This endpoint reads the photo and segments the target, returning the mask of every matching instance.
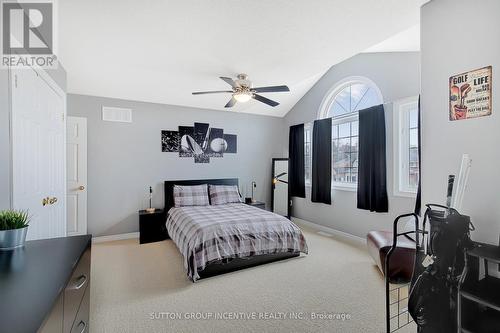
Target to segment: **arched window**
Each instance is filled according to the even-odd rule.
[[[334,187],[347,188],[355,188],[357,183],[358,167],[358,111],[376,105],[383,104],[382,94],[376,84],[367,78],[363,77],[349,77],[337,83],[326,95],[319,110],[318,119],[332,117],[332,182]]]
[[[332,89],[327,93],[320,107],[318,118],[322,119],[330,117],[334,119],[352,115],[360,110],[376,105],[383,104],[383,98],[379,89],[373,81],[365,77],[353,76],[336,83]]]

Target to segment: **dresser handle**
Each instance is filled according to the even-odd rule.
[[[79,327],[83,325],[83,327],[80,332],[80,333],[84,333],[86,329],[87,324],[85,323],[87,322],[81,321],[80,321],[77,327]]]
[[[77,284],[73,287],[71,289],[79,290],[80,289],[84,286],[87,280],[87,276],[85,275],[81,275],[78,279],[78,280]]]

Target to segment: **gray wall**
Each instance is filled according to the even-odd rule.
[[[68,95],[68,114],[88,118],[88,232],[97,236],[133,232],[138,231],[138,210],[147,207],[148,189],[150,185],[154,188],[153,206],[160,208],[164,207],[163,180],[186,179],[221,178],[236,177],[240,179],[240,186],[243,195],[251,191],[250,184],[253,179],[257,182],[256,198],[270,205],[271,177],[271,158],[280,156],[281,149],[284,145],[284,126],[281,118],[224,112],[148,103],[78,95]],[[191,125],[195,122],[206,122],[215,127],[223,128],[226,133],[232,133],[238,135],[238,154],[227,154],[222,158],[212,158],[209,164],[195,164],[192,158],[179,158],[178,153],[161,153],[161,130],[176,130],[179,125]],[[108,106],[133,108],[132,124],[105,122],[101,120],[101,107]]]
[[[392,149],[393,145],[392,126],[392,102],[405,97],[415,96],[419,94],[419,52],[410,52],[408,53],[386,53],[360,54],[332,67],[316,84],[294,107],[285,117],[286,128],[283,135],[287,136],[289,126],[300,123],[309,122],[316,119],[321,102],[330,89],[339,81],[350,76],[364,76],[374,81],[381,90],[385,103],[389,103],[386,107],[388,185],[389,205],[389,213],[372,213],[356,208],[356,191],[334,190],[332,196],[333,201],[331,205],[312,203],[310,199],[310,188],[306,188],[306,198],[293,198],[293,216],[365,238],[367,231],[389,229],[396,215],[413,211],[415,199],[393,196],[393,164]]]
[[[468,153],[472,159],[472,166],[467,190],[464,197],[463,212],[470,215],[477,230],[472,233],[473,239],[498,244],[500,229],[500,178],[498,174],[500,163],[500,99],[499,95],[500,75],[500,22],[497,17],[500,12],[500,1],[493,0],[468,1],[464,0],[442,0],[431,2],[422,7],[421,13],[422,115],[423,140],[422,173],[423,202],[444,203],[447,174],[458,174],[462,153]],[[493,115],[486,117],[450,122],[448,118],[448,80],[450,76],[489,65],[493,65]],[[457,35],[457,29],[463,24],[458,38],[449,38]]]
[[[0,210],[10,208],[10,132],[9,107],[8,84],[8,70],[0,70]]]

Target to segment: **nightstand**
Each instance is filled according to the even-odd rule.
[[[164,240],[168,239],[168,235],[165,224],[166,222],[166,215],[163,209],[156,209],[154,213],[149,213],[144,210],[139,211],[139,222],[140,240],[140,244],[155,242]]]
[[[266,210],[266,206],[264,202],[261,202],[258,201],[254,202],[250,202],[245,204],[256,207],[261,209]]]

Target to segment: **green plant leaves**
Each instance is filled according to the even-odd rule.
[[[0,212],[0,230],[7,230],[18,229],[26,227],[29,225],[30,217],[28,211],[16,210],[5,210]]]

